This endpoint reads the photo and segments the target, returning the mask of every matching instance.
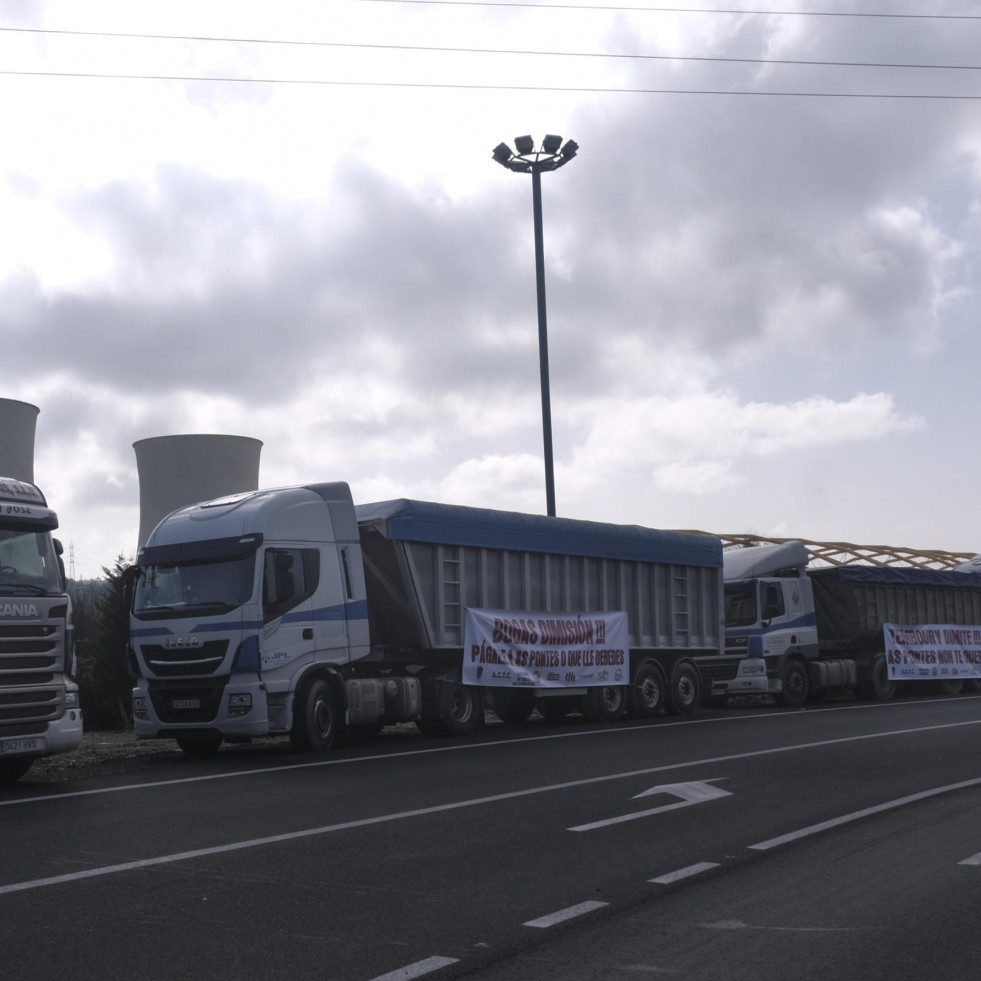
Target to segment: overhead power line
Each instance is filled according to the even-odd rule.
[[[568,92],[600,94],[640,94],[818,98],[893,100],[981,101],[981,95],[955,94],[842,92],[660,88],[624,88],[593,86],[552,86],[534,85],[453,83],[282,78],[256,78],[217,76],[199,76],[5,70],[0,69],[0,76],[104,79],[117,80],[222,83],[401,88],[408,89],[439,89],[503,91]]]
[[[353,0],[353,2],[372,3],[387,3],[466,7],[473,6],[602,11],[619,12],[638,12],[728,15],[781,16],[855,18],[924,20],[981,21],[981,14],[927,14],[880,12],[836,11],[805,11],[783,10],[668,7],[584,4],[510,2],[503,0]]]
[[[484,54],[508,56],[559,57],[645,61],[682,61],[686,62],[821,67],[842,67],[968,71],[980,71],[981,65],[851,61],[841,61],[657,54],[540,50],[369,43],[365,42],[346,42],[223,36],[185,35],[0,27],[0,32],[25,33],[51,35],[193,42],[296,46],[435,53]]]

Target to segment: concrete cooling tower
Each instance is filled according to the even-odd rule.
[[[39,408],[31,404],[15,400],[0,398],[0,476],[31,482],[34,482],[34,458],[36,423]]]
[[[228,435],[199,434],[156,437],[140,440],[132,444],[136,453],[140,491],[140,523],[138,548],[143,546],[152,531],[162,518],[178,508],[238,492],[257,489],[261,441],[250,437]]]

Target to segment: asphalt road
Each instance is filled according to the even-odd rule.
[[[449,741],[396,734],[319,759],[276,748],[126,776],[15,786],[0,793],[0,940],[5,976],[26,981],[68,974],[80,979],[309,979],[317,981],[471,977],[489,981],[520,978],[617,981],[646,975],[698,979],[972,979],[980,976],[972,943],[981,882],[981,764],[974,749],[981,737],[981,697],[808,707],[804,710],[730,709],[646,724],[487,726],[474,739]]]

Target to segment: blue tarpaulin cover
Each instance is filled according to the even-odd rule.
[[[872,583],[897,583],[913,585],[935,585],[974,588],[981,588],[981,574],[970,572],[962,572],[951,570],[934,570],[905,567],[886,567],[855,565],[808,570],[810,575],[831,575],[843,581],[867,582]]]
[[[401,499],[355,506],[358,524],[383,522],[382,534],[389,539],[521,551],[526,551],[717,568],[722,566],[722,546],[719,538],[706,534],[659,530],[633,525],[623,525]]]

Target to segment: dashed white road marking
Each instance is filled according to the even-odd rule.
[[[719,863],[707,862],[701,862],[648,880],[649,882],[657,884],[670,884],[677,881],[694,876],[711,869],[719,867]]]
[[[610,904],[600,901],[587,901],[524,923],[524,926],[544,929],[596,910]]]
[[[458,959],[438,956],[433,956],[377,977],[370,981],[409,981],[458,962]]]

